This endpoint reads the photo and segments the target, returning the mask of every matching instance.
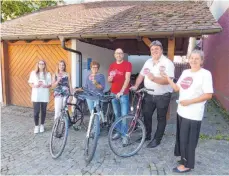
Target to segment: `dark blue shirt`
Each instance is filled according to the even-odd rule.
[[[94,77],[94,78],[96,81],[96,82],[102,86],[102,89],[96,88],[95,84],[93,84],[91,76],[91,74],[88,75],[86,79],[86,82],[85,87],[90,90],[94,92],[103,94],[103,91],[105,87],[105,78],[103,74],[99,73],[97,73]]]

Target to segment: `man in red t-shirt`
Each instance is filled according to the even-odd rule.
[[[116,96],[116,97],[117,98],[112,100],[112,104],[116,120],[121,117],[128,114],[129,108],[129,88],[130,78],[132,70],[132,66],[130,62],[123,60],[124,58],[124,53],[122,49],[119,48],[115,50],[114,56],[116,60],[116,62],[112,63],[109,68],[108,73],[108,80],[111,84],[111,93]],[[127,132],[127,128],[126,124],[122,123],[123,124],[119,123],[116,128],[117,128],[122,134]],[[128,139],[124,136],[123,135],[122,140],[123,145],[127,145],[128,143]],[[121,137],[121,133],[117,133],[111,138],[115,140]]]

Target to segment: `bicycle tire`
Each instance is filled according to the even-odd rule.
[[[85,160],[87,164],[90,163],[94,156],[96,149],[99,136],[99,124],[100,126],[99,116],[96,114],[95,113],[93,121],[91,125],[91,130],[89,136],[89,138],[86,138],[85,155]],[[92,142],[91,140],[92,138]]]
[[[68,129],[69,127],[67,114],[62,112],[60,116],[56,118],[53,126],[50,141],[50,153],[52,157],[53,158],[55,159],[59,157],[63,152],[66,145],[68,134]],[[55,149],[56,145],[54,143],[54,139],[57,138],[55,139],[60,138],[58,139],[62,138],[63,137],[62,145],[60,147],[57,151],[56,153]],[[62,131],[57,131],[60,130]]]
[[[144,143],[146,134],[145,129],[145,127],[143,123],[140,119],[135,120],[133,115],[127,115],[120,118],[113,123],[109,131],[108,138],[109,145],[112,152],[118,156],[123,157],[128,157],[132,156],[138,152],[142,147]],[[113,135],[118,131],[116,127],[117,125],[118,124],[123,122],[124,120],[127,124],[127,132],[129,133],[122,134],[120,135],[127,137],[129,141],[129,144],[126,146],[122,146],[121,143],[122,145],[122,141],[112,139]],[[128,149],[125,147],[133,147],[134,144],[136,144],[136,147],[128,152],[124,152],[125,149]],[[119,150],[115,148],[115,144],[120,145],[121,145],[121,146],[120,150],[123,152],[117,151]],[[141,134],[139,135],[138,133],[134,134],[133,132],[138,132],[136,131],[140,129],[141,129]],[[136,122],[135,126],[130,124],[134,122]],[[130,137],[132,136],[133,138],[131,139]],[[141,139],[140,141],[138,140]]]

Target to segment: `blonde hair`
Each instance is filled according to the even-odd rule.
[[[60,60],[57,66],[56,73],[56,75],[58,75],[60,71],[59,68],[59,64],[62,63],[64,64],[65,68],[64,67],[64,72],[66,72],[66,64],[64,60]]]

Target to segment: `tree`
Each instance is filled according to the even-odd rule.
[[[51,0],[46,1],[32,0],[21,0],[17,1],[9,0],[1,0],[1,21],[3,22],[10,19],[14,19],[15,18],[23,15],[27,13],[30,13],[39,9],[51,6],[55,6],[59,3],[63,2],[63,0],[55,0],[57,1]]]

